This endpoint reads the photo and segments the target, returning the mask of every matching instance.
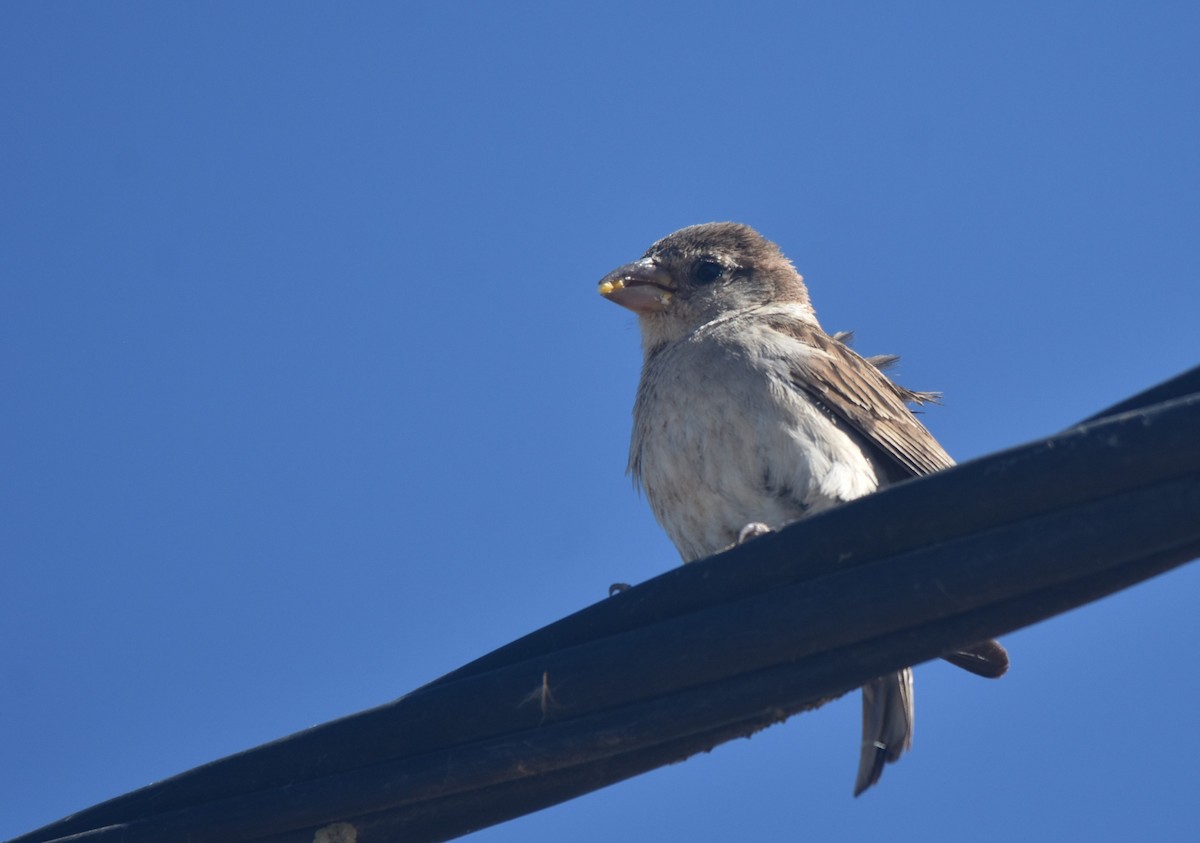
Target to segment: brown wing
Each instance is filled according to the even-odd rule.
[[[953,465],[952,459],[907,408],[906,402],[921,403],[937,399],[937,394],[911,391],[894,384],[883,375],[878,367],[857,355],[845,343],[849,336],[830,336],[814,326],[801,322],[782,319],[771,324],[775,329],[793,336],[824,353],[797,362],[793,377],[795,383],[834,416],[849,424],[863,441],[890,459],[897,468],[909,474],[931,473]],[[1000,642],[989,640],[942,655],[944,659],[963,669],[987,678],[998,678],[1008,670],[1009,656]]]
[[[842,343],[811,324],[781,317],[772,320],[772,328],[793,336],[821,352],[795,360],[792,380],[833,416],[844,421],[868,444],[884,456],[906,475],[927,474],[952,466],[953,460],[906,406],[907,401],[923,402],[936,399],[936,394],[914,392],[895,385],[873,365]]]
[[[1009,666],[1009,658],[1006,650],[998,641],[989,640],[942,656],[945,660],[958,667],[986,678],[998,678],[1004,675]]]

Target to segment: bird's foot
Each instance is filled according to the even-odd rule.
[[[739,532],[736,544],[740,545],[752,539],[760,537],[774,531],[769,526],[761,522],[753,522],[744,526]]]

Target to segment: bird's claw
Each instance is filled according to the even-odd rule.
[[[769,533],[773,532],[769,526],[761,522],[753,522],[746,525],[739,531],[736,544],[740,545],[752,539],[760,537]]]

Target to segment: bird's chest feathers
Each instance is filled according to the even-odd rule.
[[[809,513],[874,491],[878,484],[874,467],[856,439],[824,408],[817,405],[793,381],[797,355],[820,352],[792,338],[765,335],[752,345],[721,336],[694,338],[665,347],[647,361],[638,394],[629,467],[644,488],[656,516],[688,560],[728,547],[740,528],[752,521],[763,521],[776,529]]]

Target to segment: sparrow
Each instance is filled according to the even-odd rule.
[[[685,227],[654,243],[641,259],[606,274],[599,286],[600,295],[638,314],[644,359],[634,408],[628,470],[645,494],[655,516],[686,563],[718,553],[743,540],[850,501],[907,478],[943,470],[955,463],[907,406],[937,399],[937,394],[912,391],[893,383],[883,372],[896,357],[862,358],[848,346],[848,334],[827,334],[819,324],[802,277],[776,245],[745,224],[722,222]],[[879,781],[885,763],[895,762],[911,744],[913,721],[913,676],[909,668],[871,681],[862,689],[863,733],[855,796]],[[1007,670],[1007,654],[999,643],[990,641],[945,656],[952,664],[994,678]]]

